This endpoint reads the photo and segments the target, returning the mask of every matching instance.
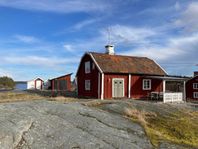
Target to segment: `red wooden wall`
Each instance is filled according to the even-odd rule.
[[[142,76],[135,75],[131,75],[131,89],[130,98],[134,98],[136,99],[148,97],[149,94],[154,91],[158,92],[162,92],[163,90],[163,85],[162,80],[155,79],[151,79],[151,90],[143,90],[142,84],[144,78],[145,79],[149,79]],[[124,97],[127,98],[128,98],[128,83],[129,75],[127,74],[105,74],[104,77],[104,98],[108,99],[112,98],[112,79],[115,78],[123,78],[124,80]]]
[[[66,85],[67,85],[67,89],[68,91],[71,91],[71,75],[66,75],[67,76],[59,77],[59,78],[57,78],[56,80],[60,81],[59,80],[66,80],[67,84]],[[55,84],[54,81],[55,81],[55,79],[52,79],[51,82],[52,83],[52,90],[54,90],[54,85]],[[58,85],[59,85],[59,84]],[[58,87],[59,88],[59,87]],[[59,89],[58,90],[59,90]]]
[[[92,60],[90,56],[89,55],[85,55],[82,59],[77,75],[77,82],[78,92],[78,96],[83,97],[89,97],[98,98],[98,72],[99,72],[96,66],[95,65],[95,69],[92,68],[93,61]],[[91,71],[91,72],[86,74],[85,71],[85,62],[88,62],[86,61],[90,61]],[[86,91],[85,88],[85,80],[90,80],[91,84],[90,91]]]
[[[131,78],[131,98],[139,99],[140,98],[144,98],[148,96],[149,94],[150,93],[154,91],[158,92],[162,92],[163,90],[163,84],[162,80],[155,79],[151,79],[151,90],[143,90],[143,86],[142,85],[143,79],[147,79],[149,78],[145,78],[142,76],[132,75]]]
[[[193,89],[193,83],[198,83],[198,76],[195,77],[191,79],[192,80],[187,81],[186,86],[186,98],[189,99],[193,99],[197,100],[197,99],[193,97],[193,92],[198,92],[198,89]]]
[[[104,98],[112,98],[112,79],[115,78],[123,78],[124,80],[124,97],[126,97],[127,99],[128,95],[128,75],[126,74],[121,75],[117,74],[105,74],[104,77]]]

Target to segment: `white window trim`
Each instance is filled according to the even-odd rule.
[[[125,81],[124,83],[124,78],[113,78],[112,81],[112,97],[114,98],[115,97],[114,94],[114,81],[117,80],[115,81],[119,80],[123,81],[123,95],[122,96],[124,97],[125,90],[124,85]]]
[[[193,92],[193,98],[198,98],[198,92]],[[196,97],[196,95],[197,95],[197,96]]]
[[[85,73],[87,74],[91,72],[91,65],[90,61],[86,61],[85,63]],[[89,67],[88,71],[86,68]]]
[[[85,91],[90,91],[91,89],[91,81],[89,80],[85,80]],[[86,83],[87,82],[89,82],[89,88],[87,88]]]
[[[142,89],[145,90],[151,90],[151,85],[152,87],[151,80],[152,79],[143,79],[142,84]],[[145,88],[144,85],[145,80],[146,81],[149,81],[150,86],[148,87],[150,88]]]
[[[193,89],[198,89],[198,83],[193,83]]]

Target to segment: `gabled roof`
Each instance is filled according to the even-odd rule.
[[[28,82],[39,80],[43,81],[41,78],[37,77],[37,78],[27,81]]]
[[[158,75],[167,75],[167,74],[155,61],[150,59],[146,57],[138,57],[130,56],[114,55],[110,55],[101,53],[89,52],[88,54],[92,57],[97,64],[100,69],[105,73],[122,73],[139,74]]]
[[[49,79],[52,80],[58,79],[68,76],[70,76],[74,73],[68,73],[70,74],[63,75],[55,78]]]

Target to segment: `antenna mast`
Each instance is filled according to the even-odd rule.
[[[107,28],[108,38],[108,44],[111,45],[111,31],[110,27]]]

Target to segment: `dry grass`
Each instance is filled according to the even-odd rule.
[[[150,139],[152,144],[157,147],[161,141],[162,140],[164,140],[172,142],[178,144],[185,144],[194,147],[198,147],[198,112],[194,111],[186,110],[164,116],[151,112],[147,112],[138,110],[134,108],[126,108],[124,111],[124,116],[126,116],[139,123],[143,126],[147,135]]]
[[[31,93],[25,93],[27,92],[22,93],[12,92],[4,92],[0,93],[0,103],[10,102],[25,101],[39,100],[43,100],[56,101],[65,103],[68,102],[74,102],[79,100],[75,98],[73,98],[60,96],[56,97],[46,97]]]
[[[96,107],[106,104],[112,104],[113,103],[112,99],[111,101],[105,100],[104,101],[98,100],[92,100],[90,101],[88,100],[84,103],[82,103],[83,105],[92,107]]]
[[[43,97],[35,94],[22,93],[8,92],[4,92],[0,93],[0,103],[5,102],[21,101],[27,101],[36,100],[43,99]]]
[[[56,101],[65,103],[72,102],[76,102],[80,101],[76,98],[68,97],[61,96],[57,96],[59,97],[52,97],[47,99],[51,101]]]

